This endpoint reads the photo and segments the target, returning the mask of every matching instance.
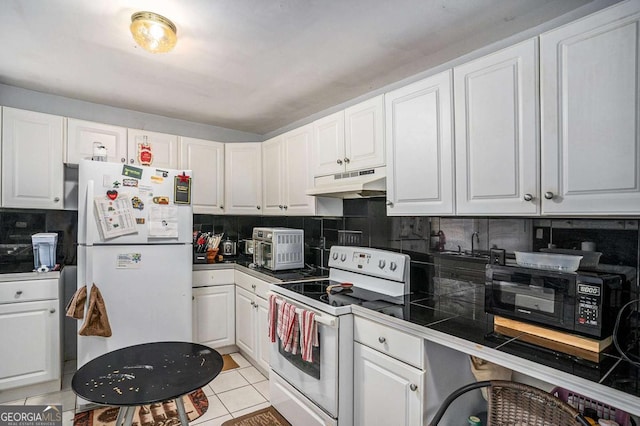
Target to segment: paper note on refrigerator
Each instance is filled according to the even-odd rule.
[[[178,207],[162,205],[151,206],[149,210],[149,227],[148,236],[151,238],[178,238]]]
[[[127,194],[122,194],[113,200],[106,197],[98,197],[94,199],[94,214],[103,240],[125,235],[137,233],[136,223],[132,208],[131,200]]]

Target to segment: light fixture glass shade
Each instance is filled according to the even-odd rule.
[[[131,17],[131,24],[130,29],[134,39],[139,46],[152,53],[164,53],[173,49],[177,42],[177,30],[175,25],[168,19],[162,16],[152,12],[136,12]]]

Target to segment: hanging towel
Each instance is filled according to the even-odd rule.
[[[87,296],[87,289],[85,285],[78,289],[77,289],[66,307],[66,316],[76,319],[84,319],[84,312]]]
[[[93,283],[89,298],[89,304],[85,321],[81,327],[78,334],[85,336],[93,336],[110,337],[112,333],[107,314],[105,303],[97,286]]]
[[[268,337],[273,344],[276,340],[277,309],[277,299],[275,295],[271,294],[269,297],[268,323]]]
[[[297,345],[298,339],[297,335],[298,327],[296,313],[296,309],[294,305],[284,302],[283,301],[278,312],[278,336],[282,342],[283,348],[286,352],[297,353]]]
[[[301,314],[300,325],[300,336],[301,355],[303,360],[309,362],[313,362],[313,351],[312,347],[319,347],[318,338],[317,323],[315,320],[315,313],[311,311],[303,310]]]

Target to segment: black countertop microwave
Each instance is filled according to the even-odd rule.
[[[594,272],[584,272],[580,271],[572,273],[533,269],[515,266],[488,265],[486,271],[485,312],[525,322],[535,323],[563,331],[598,339],[603,339],[612,335],[618,311],[629,299],[628,289],[624,288],[626,281],[619,275]]]

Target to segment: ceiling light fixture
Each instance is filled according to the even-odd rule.
[[[131,17],[131,24],[130,29],[136,43],[144,49],[152,53],[164,53],[173,49],[177,42],[177,30],[175,24],[163,16],[152,12],[145,11],[134,13]]]

